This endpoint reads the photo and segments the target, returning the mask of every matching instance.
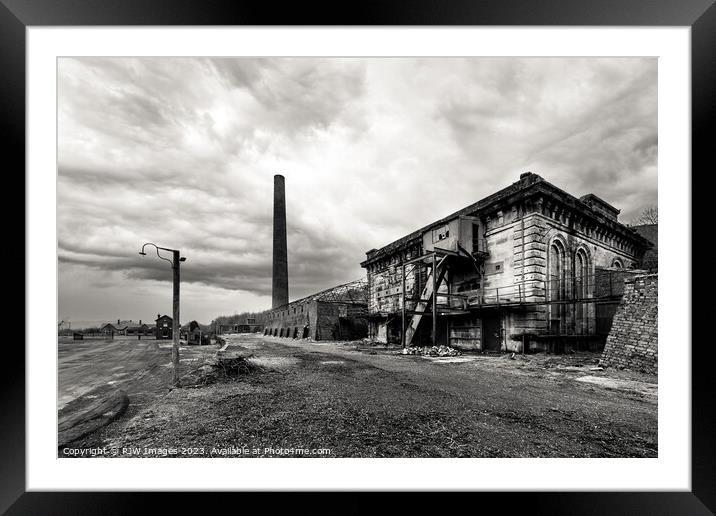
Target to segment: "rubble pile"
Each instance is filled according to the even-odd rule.
[[[439,356],[441,357],[446,356],[457,356],[462,354],[458,349],[443,345],[439,346],[426,346],[420,347],[418,346],[405,348],[402,350],[402,354],[407,355],[416,355]]]
[[[214,367],[214,369],[223,373],[223,376],[230,377],[234,377],[245,374],[249,374],[261,370],[262,368],[247,360],[247,357],[225,357],[223,358],[218,358],[217,363]]]

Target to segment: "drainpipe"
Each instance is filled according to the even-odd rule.
[[[432,262],[432,283],[433,287],[432,298],[432,337],[433,345],[437,345],[437,289],[438,287],[437,282],[436,259],[436,255],[433,251]]]
[[[402,287],[402,308],[401,312],[402,324],[402,331],[401,335],[402,343],[402,347],[406,348],[407,339],[406,338],[406,298],[405,300],[406,292],[406,286],[405,271],[406,273],[405,262],[402,265],[402,281],[401,279]],[[386,326],[386,333],[387,331],[387,324]]]
[[[525,236],[524,209],[523,211],[521,220],[522,240],[522,246],[521,244],[522,250],[522,284],[525,285],[525,270],[526,272],[525,265],[526,258],[525,251]]]

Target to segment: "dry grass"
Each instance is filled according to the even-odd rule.
[[[223,456],[222,449],[233,448],[256,450],[250,457],[276,456],[276,449],[329,449],[332,457],[656,457],[655,407],[619,393],[616,397],[601,388],[570,381],[567,373],[554,373],[560,367],[577,367],[573,358],[555,363],[539,356],[535,359],[482,358],[468,364],[438,365],[416,356],[371,356],[370,362],[344,354],[285,347],[269,343],[255,358],[248,355],[212,366],[205,364],[184,376],[182,384],[124,420],[115,422],[93,436],[94,442],[107,446],[147,448],[193,447],[203,449],[201,456]],[[394,372],[370,364],[379,361],[401,361],[410,373]],[[462,371],[465,387],[447,375]],[[578,403],[569,399],[572,392],[580,394]],[[508,364],[506,373],[500,364]]]

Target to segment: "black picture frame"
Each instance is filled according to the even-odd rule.
[[[295,2],[279,6],[273,3],[196,0],[153,1],[145,0],[0,0],[0,68],[4,77],[0,82],[0,102],[4,155],[19,169],[25,170],[25,31],[28,26],[149,25],[426,25],[691,26],[692,76],[692,169],[702,172],[691,176],[693,186],[714,169],[713,138],[708,130],[714,118],[716,91],[716,7],[712,0],[512,0],[454,1],[426,0],[381,2],[372,0],[355,3],[308,4]],[[693,331],[692,366],[692,492],[484,493],[479,496],[513,510],[521,505],[532,514],[713,514],[716,509],[716,431],[711,376],[714,353],[710,338],[698,339]],[[4,350],[4,362],[13,364],[0,374],[1,406],[0,441],[3,451],[0,460],[0,512],[7,514],[81,514],[88,513],[121,514],[140,512],[160,502],[168,513],[172,504],[190,510],[195,506],[205,507],[206,500],[188,499],[186,495],[156,494],[25,492],[25,352],[16,346]],[[703,234],[696,228],[707,219],[707,203],[692,202],[693,236]],[[695,294],[692,300],[692,320],[708,320],[710,303],[698,303]],[[212,504],[236,506],[236,494],[212,494]],[[12,254],[10,267],[25,267],[24,247],[17,245]],[[699,255],[684,249],[685,256],[693,256],[693,271]],[[352,512],[359,506],[351,503]]]

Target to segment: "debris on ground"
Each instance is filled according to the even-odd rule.
[[[262,368],[254,363],[247,359],[249,357],[234,357],[232,358],[225,358],[219,359],[214,367],[214,369],[220,370],[225,377],[235,377],[240,375],[249,374],[262,370]]]
[[[543,367],[546,369],[557,367],[558,363],[557,359],[553,358],[547,358],[547,359],[543,361]]]
[[[247,375],[263,371],[263,368],[249,360],[250,356],[236,356],[228,357],[217,356],[213,362],[204,364],[196,370],[192,371],[180,379],[179,387],[200,387],[215,383],[221,378],[236,378],[243,375]]]
[[[458,356],[462,353],[457,349],[443,345],[439,346],[424,346],[422,347],[418,346],[403,348],[402,354],[407,355],[439,356]]]

